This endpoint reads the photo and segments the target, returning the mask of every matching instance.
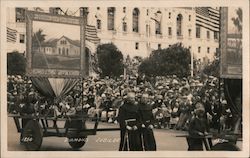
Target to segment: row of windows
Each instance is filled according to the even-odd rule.
[[[67,45],[67,41],[65,40],[61,40],[60,43],[61,44],[65,45],[66,43]]]
[[[69,55],[69,51],[67,47],[66,49],[64,48],[60,49],[62,48],[58,48],[58,51],[59,55],[67,55],[68,56]]]
[[[198,53],[201,53],[201,47],[199,45],[198,49]],[[210,51],[210,47],[207,47],[207,52],[209,55]]]
[[[171,19],[172,15],[172,14],[170,11],[168,14],[168,18]],[[123,13],[126,13],[126,7],[123,7]],[[149,13],[149,9],[146,10],[146,14],[148,17]],[[189,21],[191,21],[191,15],[189,15],[188,18]],[[97,10],[100,10],[100,7],[97,7]],[[136,7],[135,9],[139,11],[138,7],[137,9]],[[159,10],[158,13],[160,12],[161,13]],[[113,7],[112,6],[112,8],[113,8]],[[134,11],[133,12],[134,14]]]
[[[135,8],[133,12],[133,23],[132,28],[133,32],[139,32],[139,9]],[[109,8],[108,11],[108,30],[114,30],[114,22],[115,8]],[[180,13],[177,17],[177,26],[176,35],[178,36],[182,36],[183,24],[183,17]],[[161,28],[161,24],[159,21],[155,21],[155,34],[161,35],[162,33]],[[200,38],[201,34],[200,36],[201,27],[199,25],[196,29],[196,37],[199,38]],[[127,24],[124,20],[122,23],[122,28],[123,32],[127,32]],[[97,29],[101,29],[101,20],[99,19],[97,19]],[[171,36],[172,36],[172,28],[170,27],[168,27],[168,35]],[[218,39],[218,32],[214,32],[214,39]],[[149,25],[148,25],[146,25],[147,35],[150,31]],[[190,38],[192,33],[191,29],[188,29],[188,34]],[[207,38],[210,39],[210,31],[207,31]],[[189,16],[189,20],[191,20],[191,16]]]
[[[138,50],[139,48],[139,44],[137,41],[135,44],[135,49]],[[162,45],[160,44],[158,44],[158,49],[162,49]],[[201,48],[199,45],[198,49],[198,53],[201,53]],[[209,55],[210,51],[210,47],[207,47],[207,52]],[[191,46],[189,46],[188,49],[191,50]],[[168,46],[171,47],[171,45]]]
[[[196,26],[196,38],[201,38],[201,27],[200,26]],[[217,40],[218,40],[219,36],[218,38],[219,34],[217,31],[213,31],[214,35],[214,39]],[[212,31],[207,30],[206,35],[207,39],[210,39],[210,32]]]
[[[108,10],[108,30],[115,30],[115,8],[113,7],[109,7]],[[139,18],[140,12],[138,8],[136,8],[133,10],[132,27],[132,31],[135,32],[139,32]],[[182,29],[183,17],[180,13],[177,17],[177,36],[182,36]],[[155,20],[155,34],[162,34],[161,27],[161,21]],[[101,20],[99,19],[97,19],[97,29],[101,29]],[[127,32],[127,23],[123,21],[123,31]],[[161,12],[159,11],[156,13],[161,14]],[[191,16],[189,16],[189,20],[191,20]]]

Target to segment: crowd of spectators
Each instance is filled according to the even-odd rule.
[[[204,105],[206,117],[209,122],[211,128],[230,129],[232,125],[231,124],[232,114],[228,105],[227,104],[223,91],[223,83],[217,78],[212,76],[194,77],[187,77],[180,78],[174,75],[170,76],[166,76],[148,77],[144,75],[130,75],[124,76],[122,75],[116,79],[107,77],[102,79],[90,77],[78,83],[71,91],[59,100],[54,100],[48,99],[40,94],[33,86],[32,82],[28,77],[16,76],[8,76],[8,112],[15,114],[49,115],[55,117],[65,117],[73,115],[83,111],[92,117],[97,116],[103,121],[111,123],[117,123],[117,116],[119,108],[123,103],[129,92],[134,92],[136,95],[136,102],[140,103],[141,96],[145,93],[149,94],[152,110],[155,120],[155,128],[161,128],[181,130],[186,130],[189,122],[193,115],[195,107],[194,108],[195,103],[200,102]]]

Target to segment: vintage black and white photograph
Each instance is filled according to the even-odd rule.
[[[134,151],[145,153],[149,151],[230,151],[239,152],[247,150],[244,146],[244,136],[246,130],[243,119],[244,104],[243,100],[243,69],[244,53],[250,53],[244,50],[244,24],[243,17],[248,16],[248,12],[240,2],[238,6],[200,5],[189,7],[147,6],[143,5],[133,7],[124,1],[124,6],[102,5],[96,3],[90,6],[82,4],[78,7],[68,5],[64,6],[53,6],[21,7],[5,7],[6,22],[5,50],[1,53],[6,53],[6,93],[7,99],[5,107],[7,132],[7,151],[73,151],[79,153],[90,151],[113,151],[119,153]]]

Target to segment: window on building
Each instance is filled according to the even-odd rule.
[[[24,34],[20,34],[20,43],[25,43],[25,35]]]
[[[196,26],[196,38],[200,38],[201,36],[201,27],[200,26]]]
[[[149,9],[147,9],[146,14],[148,17],[149,13]]]
[[[155,21],[155,34],[161,34],[161,23],[157,21]]]
[[[189,46],[188,49],[191,50],[191,46]]]
[[[201,51],[201,47],[198,47],[198,53],[202,52]]]
[[[63,40],[59,42],[61,43],[59,44],[63,44],[64,45],[68,43],[64,40]]]
[[[158,49],[161,49],[161,44],[158,44]]]
[[[127,23],[125,22],[123,22],[123,31],[126,32],[127,32]]]
[[[191,29],[188,29],[188,32],[190,38],[191,36]]]
[[[168,35],[171,36],[172,36],[172,28],[170,27],[168,27]]]
[[[182,24],[183,18],[181,14],[178,14],[176,21],[177,19],[177,36],[182,36]]]
[[[218,56],[218,55],[220,52],[219,53],[220,49],[218,48],[217,47],[215,53],[217,54],[214,56]]]
[[[218,32],[214,31],[214,39],[217,40],[218,40]]]
[[[16,13],[16,22],[25,22],[25,9],[23,8],[17,8],[15,9]]]
[[[101,29],[101,20],[99,19],[97,19],[97,29]]]
[[[97,7],[97,10],[100,10],[100,7]]]
[[[139,32],[139,9],[137,8],[136,7],[133,11],[133,32]]]
[[[148,38],[150,35],[150,25],[148,23],[146,26],[146,34]]]
[[[113,7],[109,7],[108,10],[108,30],[114,30],[115,18],[115,8]]]
[[[169,19],[171,19],[171,12],[169,12]]]
[[[191,15],[189,15],[189,21],[191,21]]]
[[[210,48],[208,46],[207,51],[207,53],[210,53]]]
[[[139,43],[137,41],[135,44],[135,49],[138,50],[139,48]]]
[[[207,39],[210,39],[210,31],[207,31]]]
[[[126,13],[126,7],[123,7],[123,13]]]

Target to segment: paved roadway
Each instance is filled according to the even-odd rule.
[[[87,143],[79,150],[84,151],[117,151],[119,146],[119,141],[120,141],[119,137],[120,135],[119,131],[104,131],[96,133],[98,134],[93,136],[88,136]],[[187,151],[187,146],[186,139],[182,137],[176,137],[176,135],[181,135],[186,132],[180,131],[171,130],[163,129],[154,129],[154,133],[157,145],[157,151]],[[62,137],[44,137],[41,149],[43,151],[71,151],[73,150],[68,143],[66,138]],[[8,151],[21,151],[25,150],[24,146],[20,145],[19,140],[20,134],[16,130],[14,122],[12,118],[8,118]],[[113,128],[119,125],[104,123],[99,123],[98,128]],[[93,128],[93,124],[88,122],[87,127],[89,128]]]

